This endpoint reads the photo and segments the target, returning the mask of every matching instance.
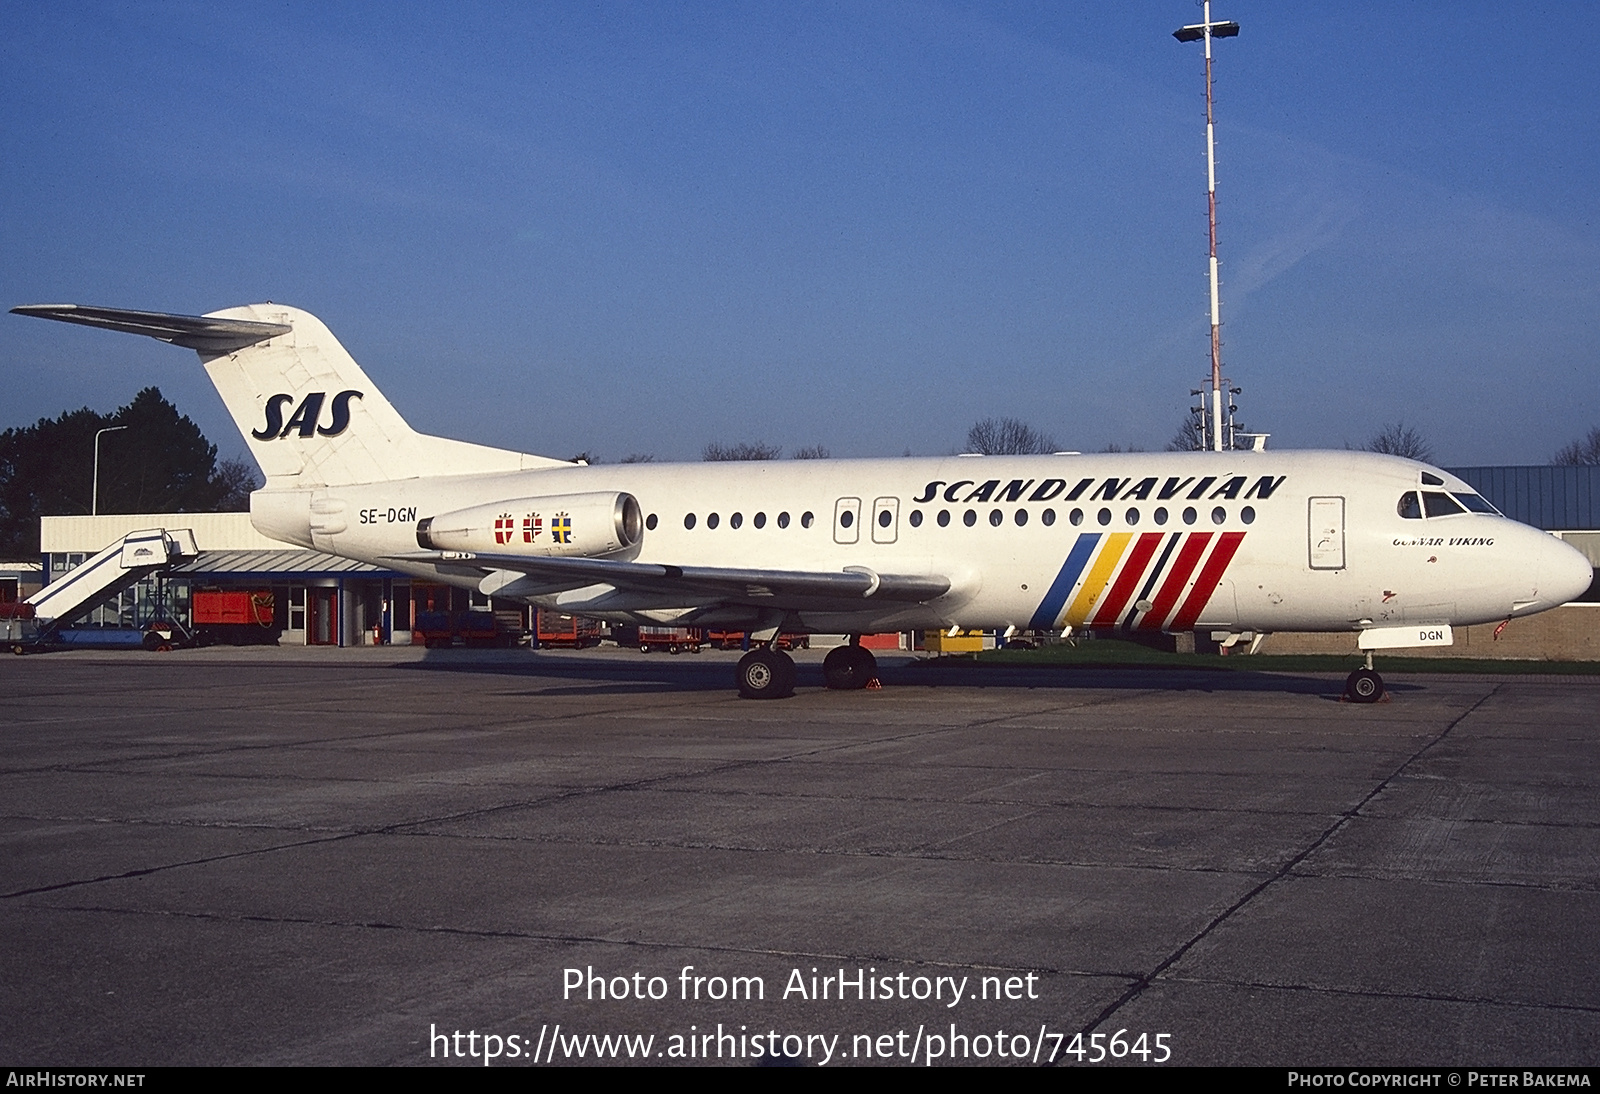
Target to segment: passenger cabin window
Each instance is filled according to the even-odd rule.
[[[1424,508],[1427,516],[1431,518],[1461,514],[1465,512],[1461,505],[1446,493],[1435,491],[1424,491],[1422,495]]]
[[[1405,519],[1421,519],[1422,513],[1416,492],[1406,492],[1399,500],[1397,507],[1398,515]]]

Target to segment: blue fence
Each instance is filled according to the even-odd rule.
[[[1445,469],[1471,484],[1505,515],[1521,522],[1547,530],[1600,530],[1600,466],[1489,466]]]

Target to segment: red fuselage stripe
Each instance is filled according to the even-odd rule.
[[[1212,533],[1191,533],[1181,547],[1177,558],[1156,597],[1151,610],[1140,622],[1137,629],[1146,630],[1160,630],[1164,619],[1176,603],[1211,538]]]
[[[1140,536],[1112,588],[1105,598],[1090,625],[1098,627],[1115,625],[1124,606],[1137,588],[1139,580],[1164,537],[1164,533],[1145,533]]]
[[[1190,629],[1206,606],[1244,537],[1244,533],[1231,532],[1222,534],[1178,614],[1174,618],[1169,628],[1174,631],[1181,631]]]

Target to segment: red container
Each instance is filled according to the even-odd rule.
[[[193,594],[192,603],[194,625],[253,624],[260,626],[271,626],[274,613],[274,596],[269,590],[232,590],[228,591],[198,591]]]

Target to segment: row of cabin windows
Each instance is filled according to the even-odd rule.
[[[722,520],[717,512],[713,512],[706,515],[705,522],[707,529],[717,529]],[[763,512],[757,512],[750,521],[757,530],[766,526],[769,517]],[[740,529],[745,521],[742,513],[736,512],[728,517],[729,528]],[[786,511],[778,514],[775,521],[776,526],[781,529],[789,528],[791,521],[790,514]],[[808,511],[803,513],[799,519],[800,527],[809,529],[813,525],[815,518],[812,512]],[[684,518],[684,526],[686,530],[695,529],[697,522],[697,515],[689,512]],[[653,531],[657,525],[656,514],[650,514],[646,521],[646,528]]]
[[[1142,510],[1129,506],[1121,516],[1127,526],[1137,526],[1143,518]],[[1110,507],[1102,507],[1092,516],[1101,527],[1114,523],[1115,515]],[[1150,515],[1156,526],[1165,526],[1171,518],[1167,507],[1157,507]],[[1210,512],[1211,522],[1219,526],[1227,522],[1228,513],[1224,506],[1216,506]],[[1083,525],[1088,517],[1084,509],[1074,508],[1066,516],[1072,526]],[[1184,525],[1194,525],[1200,518],[1195,507],[1186,507],[1180,515]],[[999,527],[1005,523],[1005,512],[995,507],[987,515],[989,525]],[[1019,508],[1012,513],[1015,526],[1022,527],[1029,523],[1030,517],[1028,509]],[[1244,506],[1238,513],[1239,520],[1246,525],[1253,524],[1256,514],[1253,506]],[[887,529],[894,521],[894,512],[884,508],[877,515],[877,524]],[[940,509],[934,518],[939,528],[948,527],[952,520],[951,510]],[[978,523],[979,515],[975,509],[968,509],[960,516],[964,525],[971,528]],[[1047,527],[1057,522],[1057,511],[1047,507],[1040,514],[1040,522]],[[908,518],[911,528],[921,527],[924,522],[923,510],[913,509]],[[848,509],[839,514],[840,527],[849,528],[854,524],[855,514]],[[705,528],[717,529],[721,522],[720,514],[713,512],[705,516]],[[735,512],[727,518],[731,529],[740,529],[744,522],[743,513]],[[750,521],[756,529],[764,528],[768,518],[764,512],[757,512]],[[780,512],[775,521],[778,528],[788,528],[791,522],[789,512]],[[686,530],[694,530],[699,520],[695,513],[687,513],[683,521]],[[814,523],[814,513],[807,511],[799,519],[800,527],[809,529]],[[646,520],[646,529],[654,531],[658,525],[658,515],[650,514]]]
[[[1127,526],[1137,526],[1143,518],[1143,511],[1135,507],[1128,507],[1121,516]],[[1109,526],[1116,516],[1110,507],[1102,507],[1093,516],[1099,526]],[[1152,521],[1158,526],[1165,526],[1171,517],[1166,507],[1157,507],[1151,514]],[[1066,515],[1073,527],[1083,525],[1088,516],[1083,509],[1075,508]],[[1220,526],[1228,520],[1226,507],[1218,506],[1211,509],[1210,520]],[[988,513],[987,519],[991,526],[1000,527],[1005,521],[1005,513],[996,507]],[[1194,525],[1200,517],[1195,507],[1186,507],[1180,516],[1185,525]],[[1245,524],[1252,524],[1256,515],[1253,506],[1244,506],[1239,513],[1239,520]],[[1018,508],[1013,515],[1013,521],[1020,528],[1030,521],[1029,510]],[[1055,523],[1057,515],[1053,508],[1045,508],[1040,515],[1041,523],[1049,527]],[[951,511],[941,509],[934,518],[939,527],[947,527],[952,521]],[[962,523],[968,527],[974,526],[978,520],[977,510],[967,509],[962,514]],[[911,527],[920,527],[924,520],[922,510],[913,510],[908,517]],[[892,515],[886,510],[879,513],[880,526],[888,527]]]

